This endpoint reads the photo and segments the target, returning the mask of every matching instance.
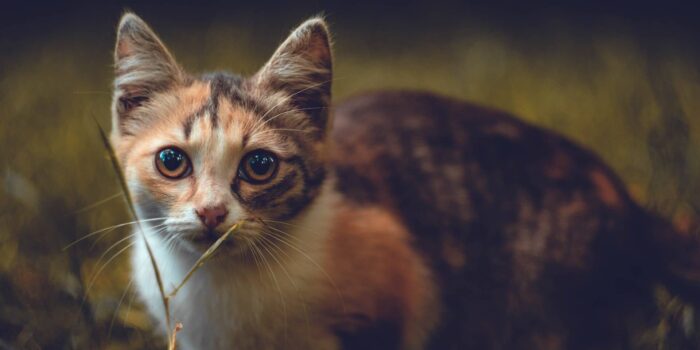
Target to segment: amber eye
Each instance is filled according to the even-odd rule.
[[[255,184],[263,183],[270,180],[274,176],[277,169],[277,159],[275,155],[270,152],[263,150],[255,150],[245,155],[239,167],[239,176],[246,181]]]
[[[191,164],[186,154],[180,149],[172,147],[161,149],[156,155],[156,167],[161,174],[166,177],[172,179],[178,179],[187,176],[191,171]]]

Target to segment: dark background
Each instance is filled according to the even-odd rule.
[[[33,349],[96,348],[119,349],[155,348],[164,346],[151,332],[150,321],[133,297],[126,260],[128,226],[96,234],[70,247],[65,246],[97,230],[130,221],[92,118],[108,127],[111,77],[111,57],[116,23],[124,9],[131,9],[150,23],[186,69],[195,72],[222,69],[248,74],[256,70],[294,26],[313,14],[324,13],[334,34],[336,67],[334,93],[336,100],[364,90],[387,88],[426,89],[506,110],[531,122],[560,132],[597,152],[622,176],[636,200],[661,213],[690,235],[700,212],[700,75],[698,70],[700,22],[696,9],[690,3],[625,1],[519,2],[305,1],[284,3],[268,1],[198,3],[182,1],[125,3],[87,2],[3,2],[0,6],[0,349]],[[648,349],[675,349],[678,341],[697,337],[694,311],[659,287],[658,303],[662,316],[638,343]]]

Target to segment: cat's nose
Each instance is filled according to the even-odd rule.
[[[208,207],[196,209],[196,213],[200,220],[208,229],[212,230],[224,221],[229,211],[222,205],[218,206]]]

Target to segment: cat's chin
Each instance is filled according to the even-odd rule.
[[[194,245],[200,246],[204,246],[208,247],[212,245],[221,238],[222,234],[214,231],[208,230],[204,230],[191,237],[190,240]],[[230,245],[234,244],[234,239],[225,239],[221,244],[221,246]]]
[[[201,232],[190,237],[184,238],[190,247],[192,252],[198,254],[203,254],[214,245],[221,236],[220,234],[212,232]],[[246,241],[230,236],[220,243],[213,257],[220,256],[235,256],[240,255],[249,249],[249,245]]]

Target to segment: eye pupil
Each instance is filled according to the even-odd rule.
[[[277,158],[273,153],[263,150],[255,150],[246,155],[239,169],[239,174],[243,180],[247,181],[254,184],[259,184],[270,180],[275,174],[277,167]]]
[[[248,161],[250,168],[255,174],[260,175],[266,175],[273,165],[274,161],[269,155],[263,154],[255,154],[250,157]]]
[[[181,165],[184,160],[183,154],[175,151],[171,149],[165,149],[160,154],[160,158],[162,162],[166,169],[173,171],[177,170]]]
[[[191,170],[191,165],[185,152],[175,147],[169,147],[162,150],[156,154],[156,169],[164,176],[171,179],[178,179],[187,176]]]

